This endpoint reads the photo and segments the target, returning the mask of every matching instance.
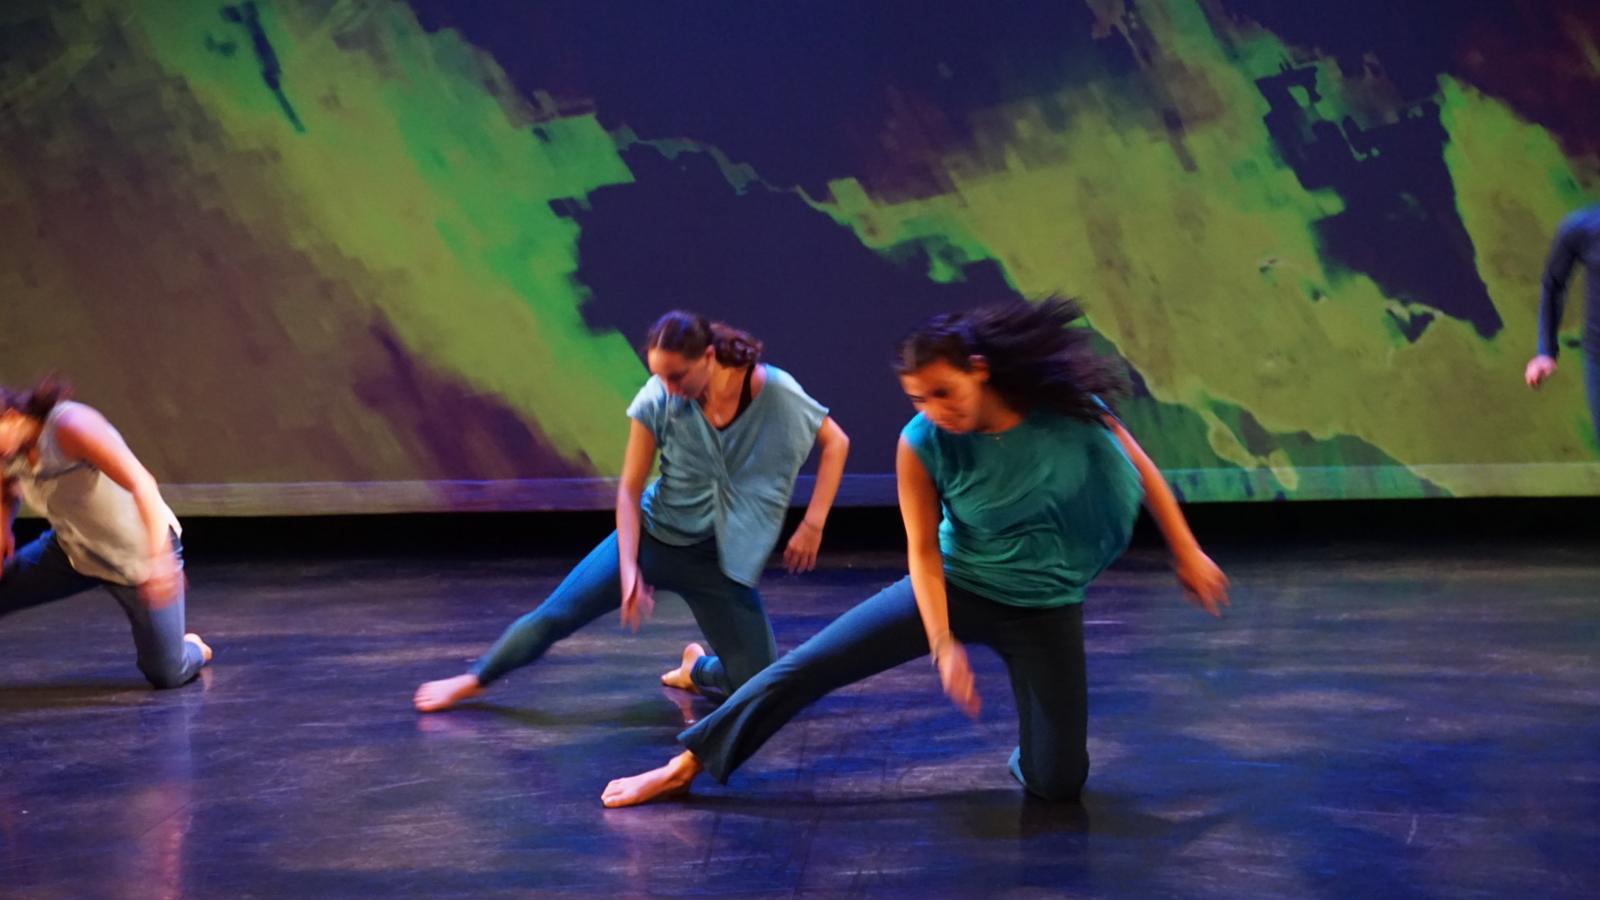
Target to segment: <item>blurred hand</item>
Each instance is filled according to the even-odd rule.
[[[162,609],[176,600],[184,583],[184,572],[178,561],[169,548],[165,548],[151,558],[149,571],[146,580],[139,585],[140,598],[147,608],[153,610]]]
[[[1525,368],[1525,382],[1531,388],[1537,388],[1547,379],[1557,371],[1557,361],[1552,357],[1544,355],[1537,355],[1528,362]]]
[[[1229,605],[1227,594],[1229,581],[1220,568],[1204,553],[1197,549],[1177,556],[1173,565],[1187,600],[1215,617],[1221,617],[1220,608]]]
[[[622,572],[622,584],[621,625],[637,634],[643,622],[651,617],[654,608],[653,587],[646,583],[636,567]]]
[[[975,681],[963,645],[952,636],[945,639],[938,648],[937,665],[943,689],[952,702],[969,718],[977,719],[981,708],[981,701],[975,689]]]

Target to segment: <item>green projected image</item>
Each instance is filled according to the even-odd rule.
[[[1187,500],[1600,494],[1600,450],[1588,424],[1579,351],[1536,393],[1520,377],[1535,347],[1539,280],[1552,232],[1567,211],[1600,199],[1600,12],[1588,3],[1489,2],[1422,25],[1376,1],[1086,0],[1077,3],[735,4],[689,12],[646,3],[621,16],[599,4],[404,0],[66,0],[7,4],[0,17],[0,383],[21,384],[58,369],[114,421],[185,513],[607,506],[626,435],[625,405],[646,377],[636,346],[650,320],[669,307],[692,307],[750,329],[853,435],[846,497],[892,503],[893,438],[910,413],[885,362],[894,339],[928,313],[1010,294],[1079,296],[1106,351],[1126,362],[1136,390],[1118,409]],[[1583,286],[1576,285],[1563,339],[1576,348]]]

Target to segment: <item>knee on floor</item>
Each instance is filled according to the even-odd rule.
[[[1018,756],[1014,754],[1011,767],[1013,774],[1023,785],[1029,793],[1046,800],[1060,802],[1077,800],[1080,796],[1088,773],[1088,761],[1086,757],[1076,762],[1065,760],[1053,760],[1032,766],[1032,771],[1025,774],[1021,771]]]
[[[189,673],[186,677],[181,664],[165,665],[141,664],[139,668],[147,680],[155,689],[162,690],[177,688],[182,686],[192,679],[194,673]]]
[[[1030,793],[1043,799],[1055,802],[1075,801],[1079,799],[1085,779],[1082,775],[1075,777],[1047,777],[1030,780],[1025,786]]]

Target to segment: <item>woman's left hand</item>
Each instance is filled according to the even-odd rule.
[[[981,700],[975,689],[975,680],[963,645],[952,636],[948,635],[934,646],[935,662],[943,689],[952,702],[969,718],[976,720],[981,712]]]
[[[787,570],[792,574],[814,570],[822,536],[822,529],[802,519],[787,545],[784,554],[784,560]]]
[[[147,608],[154,610],[165,608],[178,598],[183,583],[184,573],[175,556],[170,550],[164,548],[162,552],[158,552],[151,560],[147,579],[139,585],[140,596]]]
[[[1196,549],[1178,555],[1173,565],[1187,600],[1217,618],[1221,618],[1221,608],[1229,605],[1227,593],[1229,581],[1218,565],[1202,551]]]

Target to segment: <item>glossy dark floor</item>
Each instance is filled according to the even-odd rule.
[[[722,787],[706,781],[683,801],[608,812],[597,801],[607,779],[664,762],[685,716],[704,709],[654,682],[695,631],[681,603],[668,600],[639,637],[599,622],[471,707],[419,717],[408,702],[418,681],[456,673],[560,576],[568,560],[391,560],[191,564],[190,624],[214,643],[218,658],[197,685],[160,694],[141,687],[123,621],[110,599],[95,593],[0,621],[0,893],[7,897],[310,897],[718,894],[730,896],[917,893],[939,896],[1426,897],[1595,896],[1600,877],[1600,553],[1589,543],[1563,547],[1409,551],[1356,546],[1218,553],[1236,581],[1232,614],[1216,623],[1184,605],[1157,555],[1139,551],[1102,579],[1088,606],[1093,771],[1082,807],[1026,802],[1004,767],[1016,735],[1010,697],[997,659],[977,650],[984,717],[972,725],[943,700],[930,666],[913,663],[821,702]],[[765,593],[785,650],[894,575],[895,556],[839,558],[811,577],[769,576]]]

